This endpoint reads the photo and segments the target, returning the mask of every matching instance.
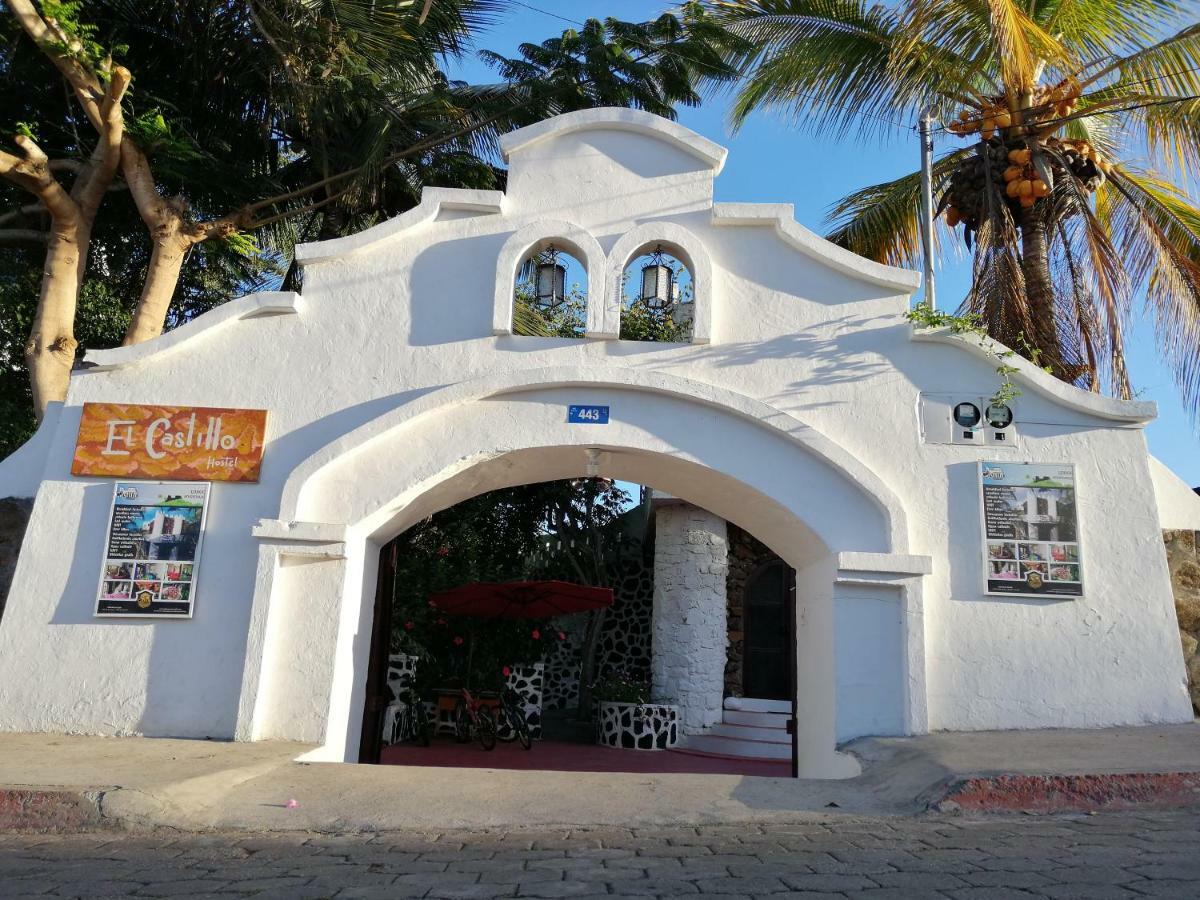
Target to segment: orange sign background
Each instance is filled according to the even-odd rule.
[[[267,412],[263,410],[94,403],[85,402],[71,471],[73,475],[132,477],[160,480],[258,482],[263,451]]]

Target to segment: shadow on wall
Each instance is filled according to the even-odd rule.
[[[414,259],[408,283],[410,319],[408,341],[412,346],[426,346],[474,340],[491,335],[496,273],[496,260],[509,232],[440,241],[419,252]]]
[[[29,498],[7,498],[0,500],[0,618],[2,618],[21,545],[32,508],[33,500]]]
[[[629,367],[658,368],[664,363],[661,354],[666,347],[687,348],[678,358],[680,363],[708,362],[719,368],[758,365],[770,360],[802,360],[810,370],[804,377],[790,383],[785,392],[759,398],[768,403],[787,401],[790,409],[805,409],[841,405],[846,401],[825,400],[796,404],[797,395],[809,389],[861,382],[875,377],[894,373],[896,363],[880,354],[880,348],[908,338],[908,325],[892,316],[876,316],[870,317],[844,316],[822,324],[821,333],[801,332],[781,335],[759,341],[723,343],[703,346],[671,345],[629,341],[609,342],[605,346],[610,356],[620,358],[623,365]],[[869,327],[872,322],[886,323]]]

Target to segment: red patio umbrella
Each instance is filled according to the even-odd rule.
[[[432,596],[429,601],[438,609],[448,614],[486,618],[515,618],[544,619],[611,606],[615,602],[612,588],[591,587],[560,581],[520,581],[504,583],[479,582],[471,583]]]

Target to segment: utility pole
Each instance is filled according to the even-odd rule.
[[[920,221],[924,268],[924,301],[932,310],[937,308],[934,276],[933,255],[933,230],[934,224],[932,188],[932,164],[933,158],[932,125],[936,118],[932,107],[926,107],[920,115],[919,133],[921,145],[921,208]]]

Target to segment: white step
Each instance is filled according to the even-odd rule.
[[[721,736],[709,733],[688,736],[681,742],[681,749],[721,755],[755,759],[791,760],[791,744],[745,740]]]
[[[753,727],[723,722],[712,727],[705,733],[715,736],[747,741],[759,741],[769,743],[785,743],[790,745],[791,739],[785,728]]]
[[[724,710],[722,718],[725,723],[752,727],[785,729],[790,715],[786,713],[771,713],[730,710]]]
[[[724,709],[729,710],[753,712],[778,713],[786,713],[790,714],[792,705],[790,700],[775,700],[752,698],[729,697],[724,700]]]

